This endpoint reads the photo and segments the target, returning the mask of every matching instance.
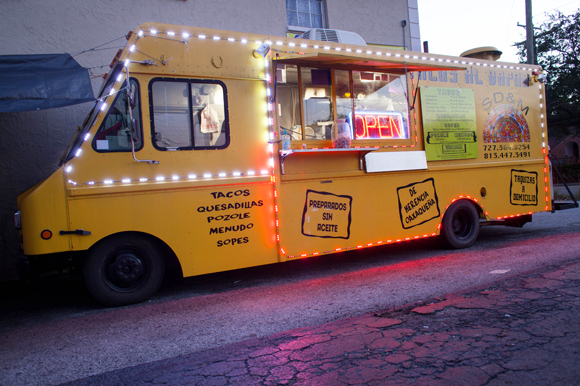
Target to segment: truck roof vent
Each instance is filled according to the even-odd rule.
[[[331,29],[311,29],[298,36],[300,38],[310,40],[326,41],[344,43],[367,46],[363,38],[359,35],[355,33],[346,31]]]
[[[485,47],[480,47],[469,50],[462,53],[459,57],[467,57],[487,60],[496,61],[502,56],[502,51],[499,51],[496,47],[487,46]]]

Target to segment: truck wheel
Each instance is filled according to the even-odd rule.
[[[451,205],[445,214],[442,225],[442,235],[445,241],[448,246],[455,249],[466,248],[472,245],[475,241],[479,232],[479,217],[476,208],[469,201],[461,200]]]
[[[141,302],[147,299],[157,291],[163,280],[165,267],[163,256],[155,243],[150,239],[140,235],[128,234],[109,237],[100,242],[90,250],[84,269],[85,285],[93,297],[104,305],[109,306],[121,306]]]

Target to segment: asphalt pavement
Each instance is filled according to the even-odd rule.
[[[71,382],[66,385],[338,385],[580,385],[580,255],[574,258],[536,270],[507,277],[486,287],[452,293],[429,301],[410,304],[383,312],[348,318],[317,326],[306,327],[183,355],[108,372]]]

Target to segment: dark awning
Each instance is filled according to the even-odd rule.
[[[0,56],[0,112],[10,112],[40,110],[84,103],[95,100],[93,93],[88,70],[82,67],[68,54],[46,54],[42,55],[14,55]]]

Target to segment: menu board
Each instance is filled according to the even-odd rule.
[[[428,161],[455,159],[477,158],[478,154],[476,116],[474,90],[470,89],[431,87],[421,87],[420,92],[426,155]]]

